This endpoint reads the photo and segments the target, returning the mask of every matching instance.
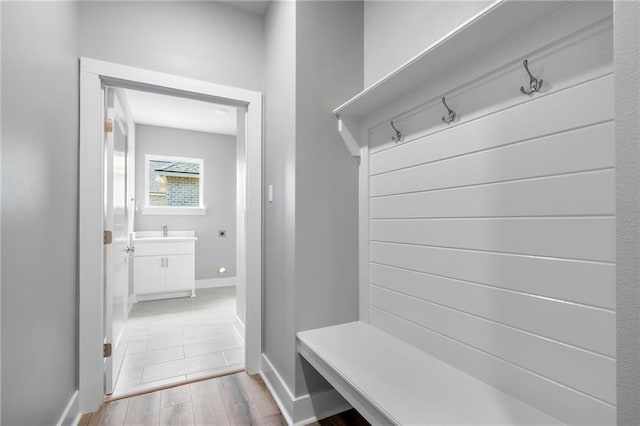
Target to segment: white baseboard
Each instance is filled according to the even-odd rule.
[[[79,392],[76,390],[72,395],[64,411],[55,426],[65,426],[76,425],[80,418],[79,403]]]
[[[234,317],[234,323],[233,325],[236,332],[239,336],[243,343],[244,345],[245,341],[245,326],[244,324],[236,314]]]
[[[71,425],[72,426],[77,426],[79,425],[82,418],[82,413],[78,412],[77,416],[76,416]]]
[[[158,300],[173,298],[188,297],[192,295],[192,290],[181,291],[164,293],[150,294],[140,295],[136,295],[136,302],[140,302]]]
[[[209,279],[205,279],[195,280],[195,288],[197,289],[210,288],[231,286],[235,286],[237,280],[235,276],[231,277],[215,278]]]
[[[350,409],[351,405],[334,389],[329,389],[315,393],[295,397],[266,355],[262,353],[262,362],[260,374],[271,393],[288,425],[293,426],[302,426],[331,416]]]
[[[261,365],[260,374],[272,395],[281,412],[281,413],[288,425],[292,425],[293,402],[295,398],[279,374],[266,355],[263,353],[261,358]]]
[[[130,314],[131,310],[136,302],[137,304],[137,299],[135,294],[131,294],[128,298],[128,314]]]
[[[353,407],[334,389],[333,388],[298,397],[295,403],[295,411],[297,420],[293,426],[302,426],[310,424],[348,410]]]

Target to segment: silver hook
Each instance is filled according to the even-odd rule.
[[[394,125],[393,120],[390,123],[391,126],[396,133],[396,135],[394,136],[392,136],[392,140],[396,143],[403,141],[404,138],[403,137],[401,133]]]
[[[532,75],[528,67],[528,61],[526,58],[523,62],[525,69],[529,76],[530,80],[529,84],[529,88],[528,92],[522,85],[520,91],[524,94],[531,96],[534,92],[539,92],[541,87],[543,83],[542,79],[539,80]]]
[[[456,113],[447,105],[445,101],[445,97],[443,95],[442,100],[443,105],[447,108],[448,114],[448,118],[442,117],[442,121],[447,124],[449,124],[454,121],[456,117]]]

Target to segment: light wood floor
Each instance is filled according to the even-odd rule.
[[[229,426],[257,425],[272,426],[282,426],[286,423],[269,391],[259,375],[250,376],[243,372],[150,393],[105,403],[97,413],[84,415],[78,426],[104,426],[147,425],[152,426],[183,425],[198,426],[202,425]],[[351,410],[312,424],[316,426],[366,426],[370,425],[354,410]]]
[[[286,425],[280,411],[259,375],[250,376],[243,372],[150,393],[105,403],[98,412],[83,416],[79,426],[163,425],[230,425]]]

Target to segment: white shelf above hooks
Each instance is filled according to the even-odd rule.
[[[409,93],[417,87],[421,87],[435,77],[477,54],[520,32],[538,21],[573,2],[574,1],[538,1],[498,0],[432,44],[418,55],[341,105],[333,111],[338,119],[338,130],[352,156],[360,157],[360,148],[367,142],[361,140],[361,130],[358,124],[364,118]]]

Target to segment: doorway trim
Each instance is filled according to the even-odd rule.
[[[80,61],[79,235],[79,397],[81,413],[95,412],[104,399],[104,383],[102,347],[103,339],[103,160],[102,142],[103,138],[102,89],[104,84],[143,89],[156,92],[247,107],[246,133],[247,163],[246,224],[246,294],[245,317],[245,370],[251,374],[259,372],[262,343],[262,145],[262,94],[258,92],[82,57]]]

